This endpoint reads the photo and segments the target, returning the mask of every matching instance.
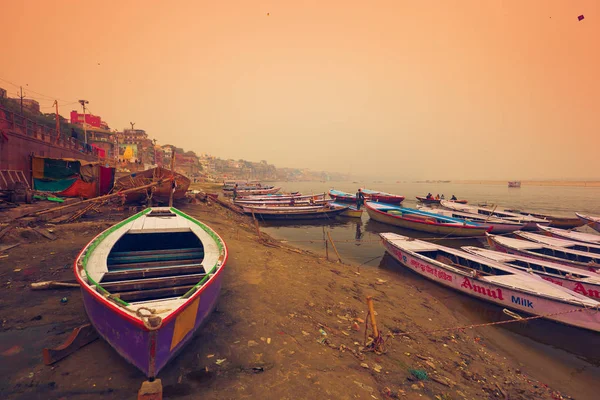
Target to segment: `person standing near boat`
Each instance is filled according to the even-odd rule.
[[[357,210],[360,210],[361,205],[364,203],[364,194],[360,188],[359,188],[357,193],[356,194],[356,204]]]
[[[452,195],[451,200],[454,201],[458,200],[455,195]]]
[[[234,186],[233,191],[233,199],[234,201],[237,197],[237,190],[238,186],[237,182]]]

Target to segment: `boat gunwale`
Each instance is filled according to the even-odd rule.
[[[117,298],[109,298],[102,296],[98,289],[103,293],[110,294],[110,292],[103,288],[99,283],[92,280],[87,271],[87,260],[96,247],[113,232],[127,224],[151,212],[151,208],[148,208],[104,230],[94,237],[79,253],[74,262],[74,270],[75,276],[81,288],[87,291],[90,295],[115,311],[117,315],[133,323],[144,330],[149,330],[141,319],[123,310],[123,307],[127,307],[131,304]],[[216,280],[223,270],[228,258],[228,250],[225,241],[209,226],[180,211],[171,206],[170,210],[181,217],[193,222],[206,232],[216,243],[220,253],[215,264],[210,270],[206,272],[206,276],[195,285],[186,293],[177,298],[186,300],[178,307],[162,319],[162,326],[166,325],[170,320],[178,315],[206,289]],[[80,269],[85,271],[86,279],[90,280],[91,284],[84,281],[80,274]]]

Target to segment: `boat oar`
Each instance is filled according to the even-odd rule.
[[[41,282],[36,282],[31,284],[30,286],[32,290],[43,290],[50,289],[71,288],[75,288],[81,286],[77,283],[68,282],[54,281],[43,281]]]

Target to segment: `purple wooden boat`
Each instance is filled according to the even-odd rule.
[[[84,306],[91,322],[100,335],[124,358],[152,379],[180,351],[202,325],[216,306],[221,287],[221,274],[228,258],[227,247],[219,235],[206,225],[174,208],[149,208],[121,222],[98,235],[81,251],[74,264],[74,271],[82,290]]]

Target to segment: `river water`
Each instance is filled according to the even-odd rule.
[[[370,220],[365,211],[361,219],[341,217],[321,222],[275,222],[260,221],[261,229],[273,237],[325,256],[324,235],[326,231],[330,233],[343,261],[358,264],[363,268],[371,267],[391,270],[403,281],[434,294],[462,321],[469,323],[484,323],[507,319],[501,308],[440,286],[406,269],[383,251],[378,234],[382,232],[392,232],[423,239],[431,238],[430,234],[401,229]],[[531,371],[537,372],[537,376],[546,376],[550,385],[554,382],[577,398],[594,398],[600,390],[600,346],[596,346],[600,338],[598,334],[543,320],[536,320],[526,323],[515,323],[486,328],[487,337]],[[511,208],[562,216],[574,216],[574,211],[594,215],[600,215],[600,187],[524,186],[520,188],[509,188],[503,185],[446,183],[442,184],[353,182],[276,182],[271,184],[282,187],[282,192],[298,191],[304,194],[326,192],[331,188],[354,193],[361,187],[402,195],[407,197],[402,206],[413,207],[417,204],[415,196],[423,196],[428,193],[444,195],[448,199],[454,194],[460,199],[467,199],[470,204],[485,203]],[[483,247],[481,239],[459,239],[447,238],[435,242],[446,246],[457,247],[468,245]],[[334,258],[336,254],[329,248],[329,257]],[[586,227],[581,230],[593,232]]]

